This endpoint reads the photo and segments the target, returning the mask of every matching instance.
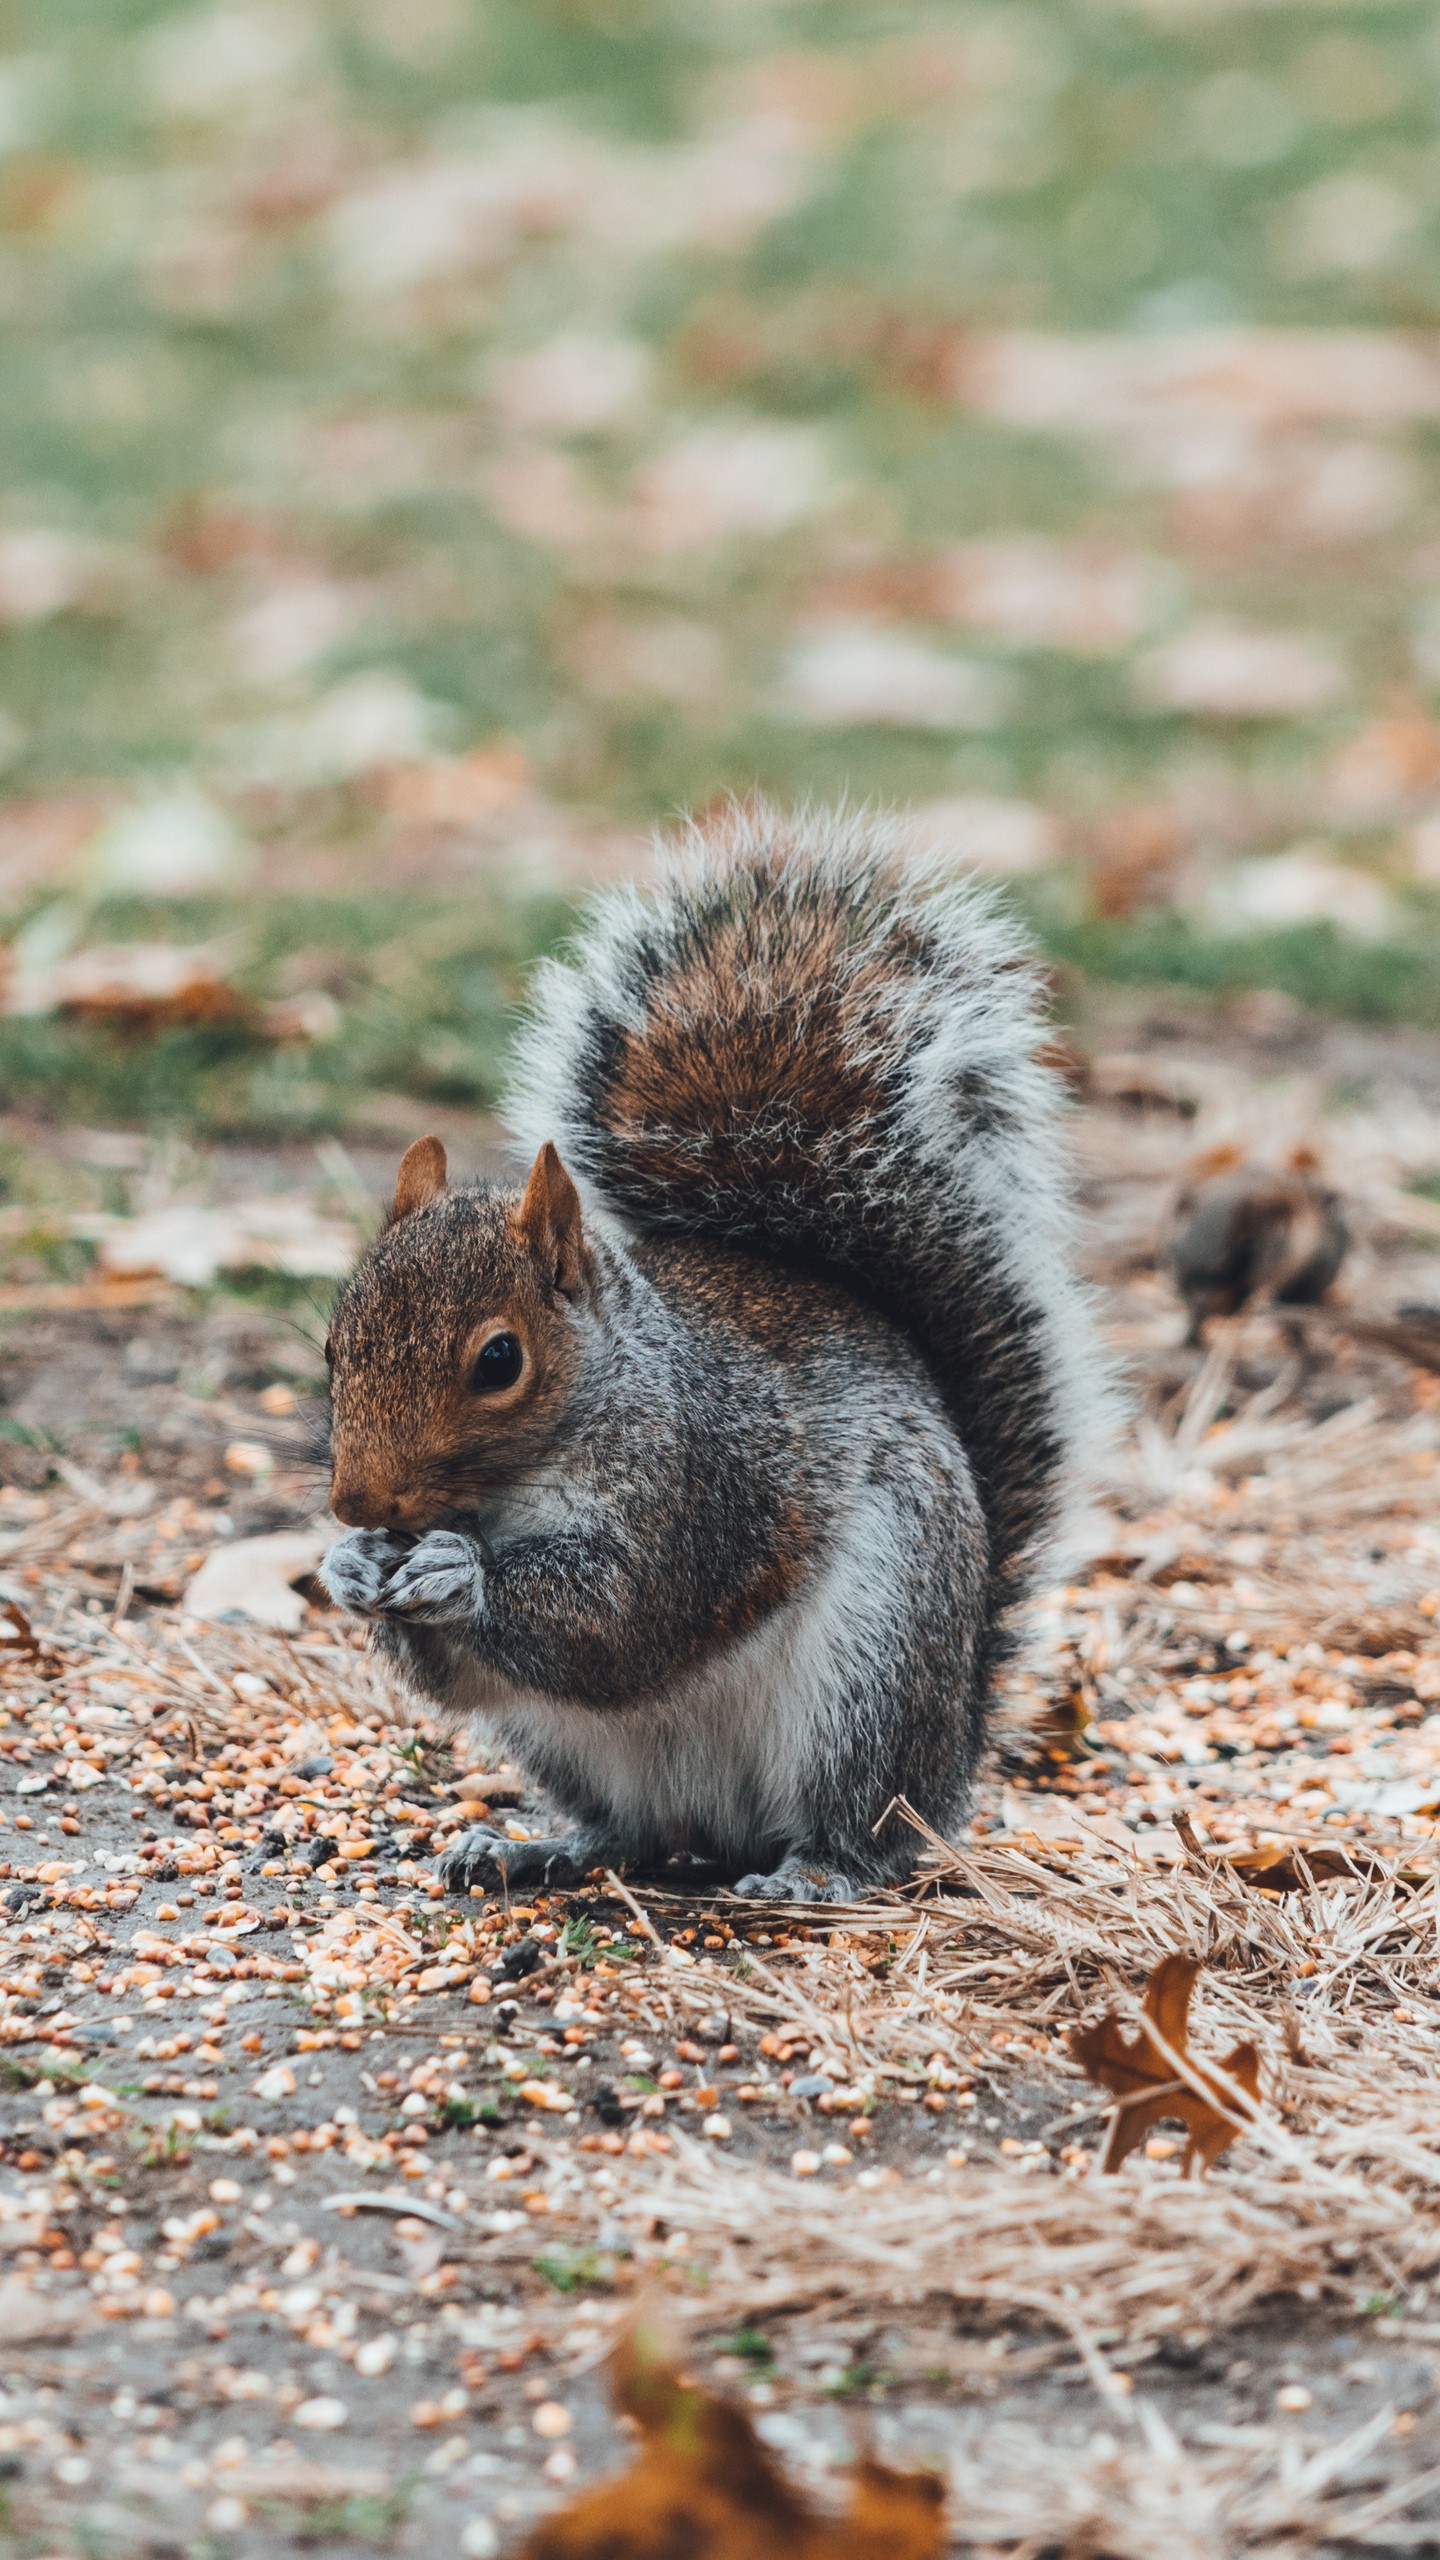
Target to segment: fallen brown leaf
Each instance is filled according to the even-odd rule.
[[[1132,2029],[1112,2010],[1091,2026],[1072,2030],[1067,2040],[1072,2053],[1091,2077],[1117,2098],[1100,2161],[1101,2170],[1112,2174],[1161,2121],[1170,2118],[1184,2123],[1189,2137],[1185,2159],[1187,2176],[1198,2166],[1209,2167],[1241,2133],[1258,2097],[1259,2055],[1252,2043],[1241,2043],[1218,2064],[1201,2064],[1188,2051],[1188,2011],[1200,1964],[1193,1958],[1174,1954],[1161,1960],[1148,1978],[1141,2019]]]
[[[60,1013],[150,1037],[172,1024],[248,1018],[250,1003],[228,980],[228,953],[214,945],[178,946],[151,942],[88,947],[43,968],[19,973],[7,991],[7,1010],[19,1014]]]
[[[1361,1847],[1323,1843],[1291,1843],[1280,1840],[1263,1840],[1245,1848],[1226,1848],[1222,1861],[1248,1883],[1275,1891],[1288,1892],[1307,1889],[1312,1883],[1344,1876],[1372,1881],[1385,1878],[1389,1872],[1381,1858]]]
[[[354,1260],[357,1235],[346,1220],[320,1215],[305,1197],[267,1195],[209,1205],[178,1201],[128,1217],[96,1214],[72,1220],[72,1232],[96,1244],[101,1272],[118,1280],[157,1276],[191,1287],[208,1287],[221,1271],[271,1269],[296,1278],[341,1278]]]
[[[39,1656],[40,1646],[27,1615],[15,1601],[0,1602],[0,1654],[18,1658],[33,1659]]]
[[[586,2491],[541,2524],[523,2548],[522,2560],[939,2560],[944,2546],[943,2490],[933,2475],[897,2473],[867,2460],[853,2472],[850,2511],[843,2519],[817,2516],[795,2491],[741,2409],[683,2380],[672,2368],[656,2335],[641,2323],[620,2344],[612,2370],[616,2401],[641,2431],[641,2458],[627,2474]]]
[[[19,1283],[0,1288],[0,1313],[52,1313],[97,1310],[112,1311],[161,1302],[171,1295],[169,1286],[163,1279],[125,1280],[105,1278],[75,1283]]]
[[[41,2294],[20,2278],[10,2278],[0,2284],[0,2338],[10,2349],[65,2340],[90,2324],[96,2314],[87,2294],[71,2289],[62,2294]]]
[[[182,1609],[185,1618],[206,1622],[242,1621],[295,1633],[303,1624],[306,1612],[304,1597],[292,1584],[314,1572],[330,1540],[323,1529],[273,1532],[259,1537],[229,1542],[212,1550],[186,1587]]]
[[[367,2467],[353,2469],[296,2454],[268,2460],[253,2458],[227,2473],[227,2487],[265,2514],[270,2508],[323,2506],[347,2498],[384,2498],[393,2486],[385,2472]]]
[[[1269,1834],[1245,1844],[1231,1844],[1214,1851],[1202,1842],[1189,1814],[1182,1808],[1172,1814],[1173,1825],[1196,1872],[1228,1870],[1252,1885],[1283,1892],[1306,1890],[1315,1882],[1346,1876],[1369,1881],[1391,1880],[1391,1872],[1381,1858],[1365,1847],[1344,1842],[1303,1841]]]

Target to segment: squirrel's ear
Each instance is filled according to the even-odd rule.
[[[591,1277],[591,1262],[583,1231],[579,1194],[553,1143],[547,1141],[536,1157],[518,1213],[519,1232],[526,1247],[545,1268],[552,1285],[564,1295],[575,1296]]]
[[[391,1219],[397,1220],[429,1204],[442,1195],[447,1187],[447,1160],[444,1146],[436,1135],[427,1135],[416,1140],[407,1149],[398,1168]]]

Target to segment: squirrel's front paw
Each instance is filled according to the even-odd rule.
[[[472,1542],[456,1532],[436,1530],[423,1537],[393,1566],[383,1600],[384,1612],[431,1624],[443,1624],[475,1618],[481,1613],[484,1596],[483,1568],[480,1553]]]
[[[318,1578],[340,1607],[354,1615],[375,1616],[384,1607],[387,1587],[404,1552],[402,1543],[385,1530],[357,1528],[348,1531],[329,1548],[318,1569]]]

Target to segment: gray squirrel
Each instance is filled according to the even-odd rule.
[[[473,1828],[445,1851],[439,1871],[451,1887],[565,1885],[598,1866],[692,1853],[723,1864],[746,1897],[840,1901],[910,1871],[921,1844],[897,1797],[944,1835],[966,1814],[995,1674],[1075,1482],[1105,1426],[1108,1386],[1086,1294],[1071,1272],[1060,1081],[1044,1062],[1041,986],[1017,930],[985,889],[907,870],[889,821],[747,809],[693,828],[652,891],[603,895],[568,959],[540,969],[506,1117],[535,1160],[523,1188],[450,1184],[440,1141],[421,1137],[402,1159],[391,1217],[340,1294],[331,1325],[333,1512],[347,1527],[321,1568],[337,1603],[373,1620],[379,1649],[421,1699],[480,1717],[569,1819],[563,1834],[521,1841]]]
[[[1192,1166],[1171,1213],[1167,1250],[1171,1273],[1190,1314],[1189,1343],[1199,1343],[1208,1317],[1235,1314],[1253,1301],[1287,1306],[1319,1304],[1339,1274],[1352,1238],[1337,1193],[1323,1182],[1314,1150],[1297,1146],[1279,1170],[1250,1162],[1240,1148],[1226,1145],[1213,1149]]]

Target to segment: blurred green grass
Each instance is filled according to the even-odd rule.
[[[89,937],[97,942],[206,940],[243,935],[249,949],[233,980],[240,995],[319,987],[339,1000],[336,1036],[272,1047],[260,1041],[245,1018],[176,1025],[150,1037],[46,1014],[0,1019],[0,1084],[13,1102],[87,1124],[182,1125],[213,1137],[302,1137],[344,1131],[374,1109],[368,1097],[381,1092],[475,1110],[493,1101],[514,1013],[531,963],[560,940],[570,912],[557,898],[421,899],[376,893],[366,898],[283,897],[185,902],[97,901],[88,914]]]
[[[1131,986],[1161,983],[1221,999],[1262,988],[1284,993],[1313,1011],[1377,1023],[1409,1022],[1440,1028],[1440,938],[1431,933],[1423,942],[1356,943],[1325,924],[1309,924],[1271,933],[1221,938],[1198,931],[1188,919],[1161,913],[1137,921],[1091,918],[1067,926],[1050,919],[1040,923],[1040,938],[1052,957],[1083,977]]]
[[[1434,1022],[1440,938],[1409,844],[1424,794],[1357,834],[1335,818],[1319,782],[1345,745],[1398,706],[1431,720],[1438,668],[1422,637],[1440,530],[1440,421],[1263,423],[1237,461],[1175,420],[1152,468],[1117,433],[988,417],[954,390],[967,350],[994,332],[1110,333],[1141,346],[1202,329],[1430,332],[1440,325],[1440,28],[1417,0],[1176,7],[1135,0],[706,8],[689,0],[253,0],[180,8],[139,0],[0,0],[0,900],[13,926],[71,887],[25,852],[53,802],[195,780],[261,848],[265,890],[159,908],[92,903],[87,933],[189,939],[243,925],[257,991],[334,976],[339,1039],[271,1053],[234,1031],[171,1031],[144,1048],[49,1019],[0,1020],[0,1099],[28,1108],[240,1132],[341,1128],[371,1090],[488,1101],[525,964],[561,931],[589,827],[642,826],[735,789],[927,803],[974,795],[1040,805],[1067,831],[1061,889],[1022,887],[1048,948],[1079,973],[1214,992],[1273,983],[1326,1010]],[[345,686],[381,675],[411,732],[371,759],[419,763],[503,742],[525,758],[534,803],[574,819],[574,872],[533,894],[501,882],[504,818],[474,853],[465,890],[366,798],[364,753],[315,742]],[[1368,943],[1320,920],[1269,933],[1211,931],[1178,866],[1110,913],[1086,885],[1111,818],[1151,801],[1173,808],[1202,869],[1308,840],[1384,885],[1392,921]],[[1093,652],[947,618],[921,575],[954,544],[1021,533],[1157,561],[1174,582],[1154,629]],[[973,729],[888,715],[825,725],[786,701],[796,642],[853,609],[1004,681],[999,710]],[[1151,641],[1208,616],[1316,637],[1344,670],[1333,697],[1257,719],[1154,706],[1137,675]],[[655,495],[697,438],[759,428],[781,443],[735,470],[797,476],[790,511],[678,534]],[[1370,470],[1379,498],[1308,528],[1284,510],[1294,469]],[[580,335],[591,382],[547,413],[523,367]],[[634,366],[631,396],[598,396],[596,341]],[[290,888],[321,836],[333,857],[325,892]]]

